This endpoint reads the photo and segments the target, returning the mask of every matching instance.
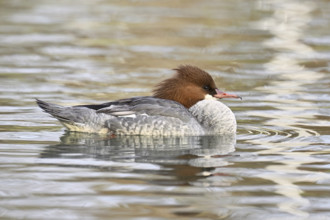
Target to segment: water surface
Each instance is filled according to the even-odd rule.
[[[330,6],[327,0],[307,1],[290,0],[246,1],[105,1],[49,1],[45,0],[27,1],[0,1],[0,115],[0,217],[4,219],[253,219],[330,219],[330,78],[329,74],[330,44]],[[243,101],[224,101],[237,116],[238,130],[236,137],[191,137],[171,138],[134,136],[118,138],[72,133],[66,133],[59,123],[36,107],[34,97],[64,105],[100,103],[121,98],[151,94],[153,85],[170,76],[179,64],[193,64],[205,69],[213,75],[218,86],[225,91],[233,92],[243,97]]]

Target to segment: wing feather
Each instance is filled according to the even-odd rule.
[[[193,116],[191,114],[184,106],[177,102],[171,100],[167,100],[148,96],[142,97],[136,97],[128,99],[124,99],[112,102],[104,103],[101,108],[95,111],[99,113],[109,114],[115,116],[126,116],[134,114],[137,116],[142,115],[154,116],[163,117],[161,116],[172,118],[176,118],[181,120],[185,122],[189,121]]]

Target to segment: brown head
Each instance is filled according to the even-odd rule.
[[[177,73],[171,78],[165,80],[158,84],[154,90],[154,97],[176,101],[189,108],[198,102],[204,99],[209,97],[222,98],[240,98],[239,96],[227,94],[218,90],[212,77],[206,72],[202,70],[197,67],[188,65],[182,65],[175,69]]]

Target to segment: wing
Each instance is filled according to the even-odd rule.
[[[97,113],[102,113],[120,117],[137,117],[142,115],[149,116],[176,118],[181,120],[184,122],[188,122],[193,117],[189,111],[185,107],[179,103],[171,100],[166,100],[148,96],[142,97],[137,97],[126,99],[116,101],[102,104],[102,107],[96,110]]]
[[[110,105],[108,106],[97,110],[97,113],[109,114],[118,117],[114,117],[106,121],[105,126],[110,130],[117,134],[148,135],[190,135],[199,134],[204,131],[199,124],[188,110],[182,105],[174,101],[150,97],[134,97],[134,98],[119,100],[115,102],[107,103]]]

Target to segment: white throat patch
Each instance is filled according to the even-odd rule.
[[[206,94],[204,100],[216,100],[218,99],[208,94]]]

